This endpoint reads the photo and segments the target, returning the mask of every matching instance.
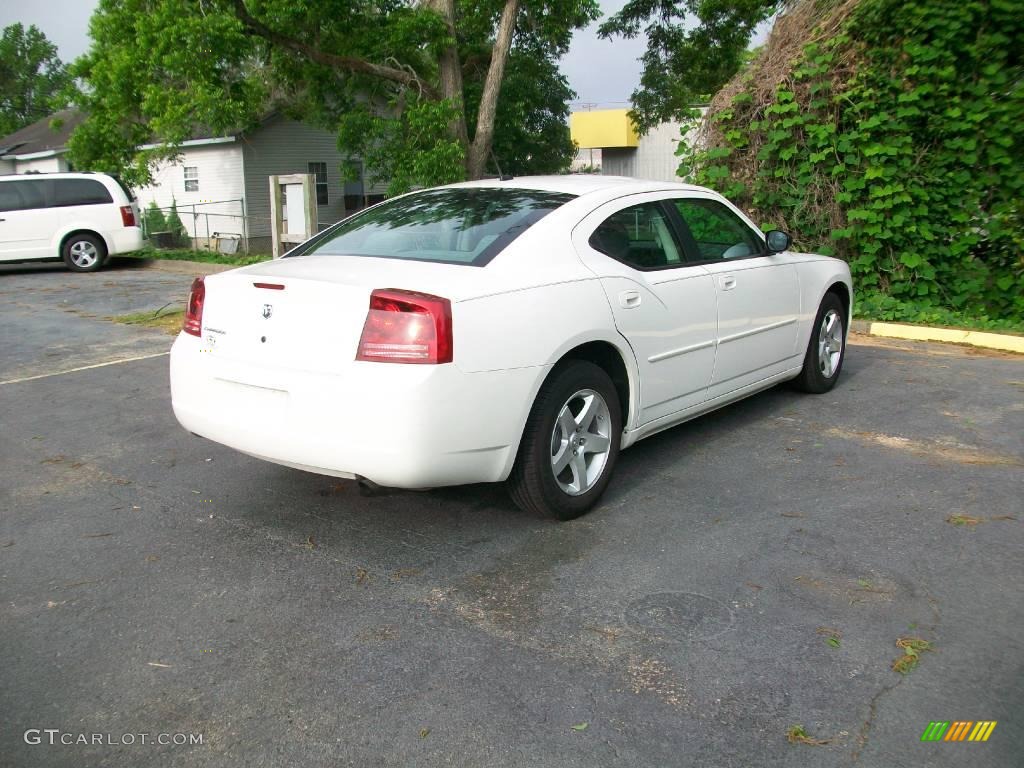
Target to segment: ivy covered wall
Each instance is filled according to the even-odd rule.
[[[798,0],[779,20],[766,47],[715,99],[702,127],[703,143],[684,152],[679,175],[722,191],[753,212],[766,225],[790,230],[800,248],[834,253],[849,261],[858,293],[858,311],[868,316],[942,323],[954,315],[990,327],[1020,327],[1024,322],[1024,10],[1021,0]]]

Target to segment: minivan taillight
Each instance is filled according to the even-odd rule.
[[[124,227],[135,227],[136,223],[134,211],[131,205],[121,206],[120,210],[122,221]]]
[[[192,284],[185,311],[182,330],[186,333],[199,337],[201,335],[203,308],[205,300],[205,287],[204,278],[200,276],[195,278]]]
[[[448,299],[418,292],[398,289],[377,289],[371,292],[369,308],[358,346],[356,361],[367,361],[422,364],[436,364],[452,362],[453,357],[453,344],[451,306]]]

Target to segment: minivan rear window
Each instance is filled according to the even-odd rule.
[[[119,187],[124,193],[129,202],[133,202],[137,199],[134,193],[118,176],[110,176],[117,183]]]
[[[289,255],[325,255],[376,257],[483,266],[538,220],[575,197],[570,194],[523,189],[497,188],[450,188],[421,191],[388,201],[337,224]]]
[[[114,202],[107,188],[101,182],[91,179],[55,179],[54,184],[54,196],[51,205],[58,207],[100,204],[108,204]]]

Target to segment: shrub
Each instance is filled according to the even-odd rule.
[[[155,201],[151,201],[145,210],[144,221],[146,233],[147,237],[150,233],[167,231],[167,221],[162,211],[157,205]]]
[[[183,247],[191,244],[189,235],[180,218],[177,211],[176,200],[172,200],[172,206],[166,217],[166,230],[173,234],[174,246]]]

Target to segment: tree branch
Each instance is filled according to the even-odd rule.
[[[418,89],[423,93],[433,98],[438,96],[437,90],[413,72],[389,66],[377,64],[358,57],[340,55],[323,51],[274,30],[250,14],[243,0],[234,0],[234,13],[249,34],[260,37],[273,44],[300,54],[317,63],[352,73],[363,74]]]

